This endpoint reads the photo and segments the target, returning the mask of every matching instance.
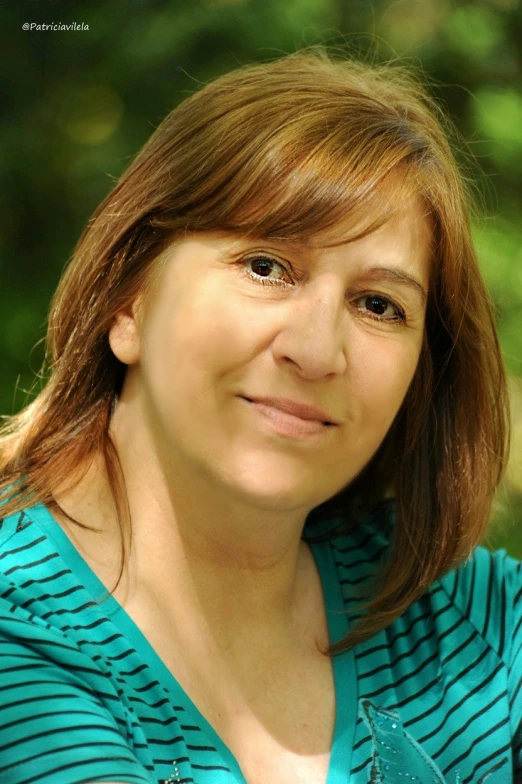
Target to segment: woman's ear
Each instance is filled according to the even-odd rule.
[[[109,332],[109,343],[112,351],[118,360],[127,365],[133,365],[138,361],[140,344],[138,325],[134,306],[131,312],[125,311],[118,313]]]

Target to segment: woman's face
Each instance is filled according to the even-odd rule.
[[[375,454],[400,407],[417,366],[422,343],[429,272],[429,229],[420,204],[413,201],[406,210],[363,239],[327,248],[319,247],[319,239],[307,245],[267,240],[253,240],[226,233],[197,233],[169,247],[155,286],[131,315],[120,315],[109,336],[114,353],[129,366],[121,398],[130,413],[127,425],[145,432],[145,443],[174,467],[181,465],[200,481],[213,483],[263,509],[312,509],[344,488]],[[306,421],[256,402],[262,398],[284,398],[321,409],[332,425]],[[320,237],[321,244],[334,242],[342,233],[331,230]]]

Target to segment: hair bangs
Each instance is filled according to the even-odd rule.
[[[227,229],[248,235],[291,241],[300,241],[326,234],[324,247],[357,240],[378,229],[404,208],[415,196],[422,195],[421,183],[409,166],[402,171],[398,171],[379,179],[372,171],[343,173],[335,172],[323,173],[312,167],[289,172],[278,185],[274,193],[253,193],[251,199],[239,213],[233,217]]]
[[[404,204],[424,191],[421,153],[410,141],[398,138],[397,130],[356,132],[340,123],[335,129],[311,146],[305,137],[314,129],[297,128],[289,138],[286,132],[281,139],[274,139],[241,165],[219,191],[219,223],[210,227],[198,217],[197,228],[217,228],[255,236],[286,240],[305,240],[338,226],[343,235],[334,242],[353,241],[377,229],[404,208]]]

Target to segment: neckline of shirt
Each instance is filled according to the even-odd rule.
[[[115,598],[108,594],[108,590],[89,566],[46,506],[38,504],[25,512],[52,542],[59,554],[95,601],[100,602],[100,612],[109,617],[128,642],[157,675],[158,679],[172,697],[195,721],[211,743],[238,784],[246,784],[244,776],[236,759],[228,747],[178,682],[140,629]],[[334,734],[326,784],[346,784],[351,768],[351,761],[357,716],[357,684],[355,658],[352,650],[333,657],[336,714]],[[328,627],[330,643],[335,644],[347,634],[348,622],[332,547],[329,541],[308,542],[320,576]]]

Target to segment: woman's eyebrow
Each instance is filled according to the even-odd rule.
[[[386,281],[409,287],[415,290],[421,297],[423,305],[426,305],[427,299],[427,292],[423,285],[412,275],[403,270],[392,267],[380,267],[372,267],[365,271],[361,276],[368,280],[377,281]]]

